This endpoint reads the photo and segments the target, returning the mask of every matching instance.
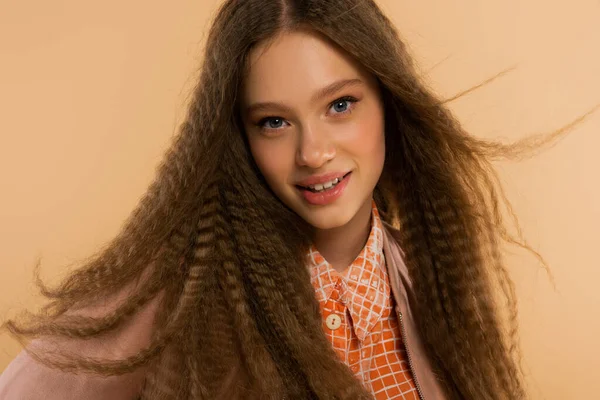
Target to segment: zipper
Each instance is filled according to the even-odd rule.
[[[412,360],[410,350],[409,352],[408,344],[406,339],[407,337],[405,329],[403,322],[403,316],[401,311],[397,311],[400,324],[401,331],[401,335],[403,340],[403,342],[407,356],[409,366],[411,370],[413,376],[413,380],[419,396],[420,400],[425,400],[420,384],[417,378],[416,374]]]

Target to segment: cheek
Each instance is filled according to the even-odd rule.
[[[346,146],[349,152],[354,155],[361,165],[363,169],[374,169],[373,173],[380,173],[385,159],[385,147],[384,124],[383,116],[378,116],[374,111],[375,117],[364,118],[358,123],[354,127],[352,134],[347,137]]]
[[[277,186],[284,184],[289,174],[289,158],[287,149],[278,142],[261,139],[249,140],[251,153],[260,171],[271,188],[277,192]]]

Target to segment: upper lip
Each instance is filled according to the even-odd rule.
[[[334,172],[318,175],[314,175],[301,180],[296,182],[296,185],[306,187],[318,184],[322,184],[333,180],[337,178],[341,178],[351,171],[347,171],[345,172]]]

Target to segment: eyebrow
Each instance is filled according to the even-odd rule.
[[[344,88],[351,86],[363,85],[363,80],[356,78],[352,79],[344,79],[336,81],[318,90],[311,98],[311,102],[316,102],[332,95]],[[285,112],[291,112],[290,108],[282,104],[274,102],[262,102],[249,105],[246,109],[246,115],[256,111],[279,110]]]

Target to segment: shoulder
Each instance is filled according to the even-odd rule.
[[[383,245],[386,262],[387,271],[389,276],[392,287],[396,296],[398,296],[400,292],[411,291],[412,289],[412,281],[405,260],[406,255],[401,246],[401,236],[400,231],[384,221],[383,225],[384,235]]]
[[[384,233],[384,243],[394,249],[398,251],[399,256],[404,257],[405,254],[401,246],[401,234],[399,230],[388,223],[382,220],[383,229]]]

